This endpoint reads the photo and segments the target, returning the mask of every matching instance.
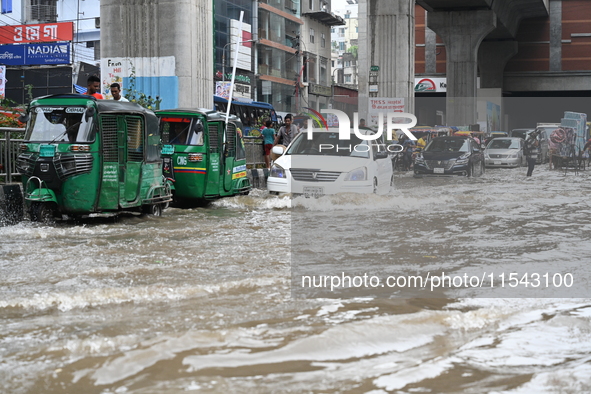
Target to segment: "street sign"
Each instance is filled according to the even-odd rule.
[[[370,71],[369,76],[372,77],[376,77],[378,76],[378,72],[376,72]]]
[[[374,93],[378,92],[378,87],[377,83],[376,85],[371,84],[373,85],[369,85],[369,93]]]
[[[373,65],[370,67],[370,71],[377,72],[381,69],[379,68],[381,67]]]

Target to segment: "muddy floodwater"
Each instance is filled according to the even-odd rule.
[[[532,178],[525,178],[525,168],[488,170],[482,178],[414,178],[410,173],[398,175],[388,195],[343,195],[308,199],[271,196],[259,189],[248,195],[221,200],[203,208],[165,210],[162,217],[122,217],[117,220],[90,220],[80,223],[37,224],[27,221],[0,229],[0,393],[33,393],[417,393],[589,393],[591,385],[591,171],[565,174],[537,166]],[[323,276],[368,274],[384,282],[390,274],[430,276],[450,275],[485,278],[485,286],[461,286],[452,294],[440,288],[404,289],[382,285],[365,294],[352,287],[340,293],[317,287],[301,287],[302,274]],[[533,273],[539,274],[537,287],[533,287]],[[497,285],[504,277],[506,288]]]

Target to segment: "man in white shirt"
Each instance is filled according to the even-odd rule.
[[[129,100],[122,96],[121,95],[121,88],[119,84],[118,83],[114,83],[110,85],[111,96],[112,95],[113,96],[113,100],[123,102],[129,102]]]

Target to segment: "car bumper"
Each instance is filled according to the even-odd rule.
[[[485,159],[485,166],[490,168],[497,167],[516,167],[520,166],[520,159],[518,158],[512,158],[510,159]]]
[[[283,178],[267,177],[267,190],[271,193],[291,193],[291,188],[289,180],[287,178]]]
[[[291,193],[295,195],[317,196],[322,195],[330,195],[340,193],[373,193],[374,189],[372,180],[362,181],[345,181],[338,179],[333,182],[301,182],[290,179],[267,177],[267,190],[272,193]]]
[[[429,168],[424,164],[418,163],[414,163],[414,170],[415,174],[445,175],[459,175],[466,176],[469,171],[469,163],[463,164],[455,164],[449,168],[445,167],[433,168]]]

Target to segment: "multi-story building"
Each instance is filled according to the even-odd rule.
[[[301,55],[300,42],[302,22],[299,1],[285,0],[263,0],[258,3],[257,41],[255,58],[257,70],[257,100],[267,102],[273,105],[276,110],[282,112],[295,112],[298,106],[296,98],[296,86],[301,70]]]
[[[0,17],[3,31],[0,35],[0,51],[5,58],[0,58],[0,65],[6,65],[6,97],[21,103],[26,102],[28,90],[27,86],[32,86],[31,95],[38,96],[55,93],[71,92],[72,82],[85,81],[89,72],[99,73],[100,45],[99,27],[100,23],[100,0],[13,0],[2,2],[2,13]],[[20,56],[25,51],[38,51],[38,56]]]
[[[352,88],[356,88],[358,81],[357,50],[358,44],[358,29],[357,6],[357,0],[347,0],[346,4],[335,10],[335,14],[343,17],[345,23],[344,26],[336,26],[331,29],[331,46],[332,50],[331,57],[331,71],[334,82]]]
[[[302,6],[302,15],[304,23],[301,38],[303,45],[303,73],[300,86],[307,89],[301,89],[303,102],[302,106],[317,110],[329,107],[332,95],[331,66],[331,48],[330,35],[331,27],[344,25],[344,20],[340,17],[331,12],[331,3],[327,0],[307,0]]]

